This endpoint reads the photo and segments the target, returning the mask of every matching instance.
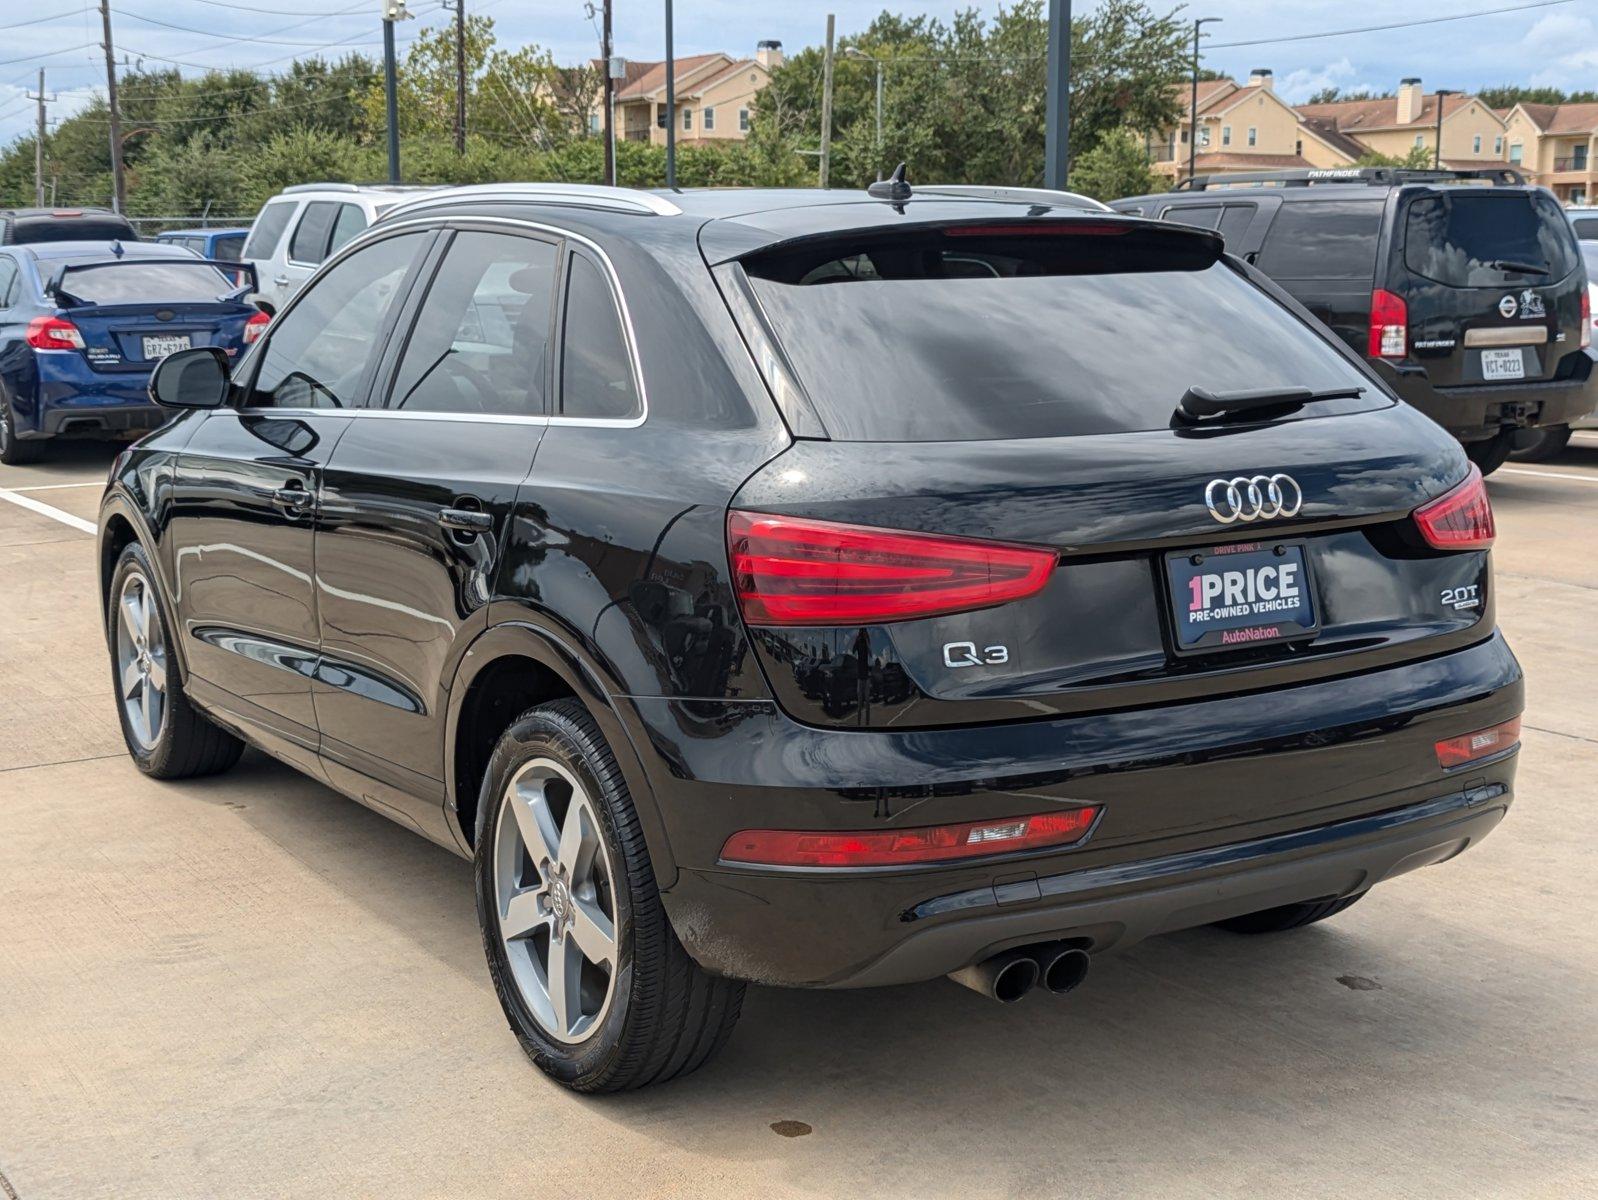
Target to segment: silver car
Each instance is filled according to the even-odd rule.
[[[1577,231],[1588,279],[1588,355],[1598,359],[1598,324],[1598,208],[1576,208],[1567,210]],[[1557,425],[1524,430],[1517,435],[1516,448],[1510,455],[1511,460],[1529,462],[1544,461],[1555,457],[1564,451],[1574,430],[1598,430],[1598,407],[1594,412],[1567,425]],[[1588,237],[1582,237],[1585,225]]]

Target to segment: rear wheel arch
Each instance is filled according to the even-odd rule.
[[[188,677],[185,648],[181,632],[182,626],[163,563],[157,549],[158,543],[143,516],[123,494],[113,492],[102,505],[99,521],[99,578],[102,613],[106,612],[118,560],[128,544],[137,543],[143,547],[154,579],[155,593],[168,627],[172,632],[171,654],[180,682],[187,685]]]
[[[473,849],[482,776],[501,734],[529,709],[548,700],[570,697],[582,704],[603,732],[626,782],[643,829],[658,886],[663,890],[676,880],[676,866],[653,791],[634,747],[634,738],[612,699],[613,691],[600,674],[556,634],[528,622],[496,624],[477,637],[463,656],[451,687],[445,735],[445,769],[450,820],[459,843],[468,851]]]

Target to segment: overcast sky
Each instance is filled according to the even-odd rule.
[[[1205,0],[1188,15],[1220,16],[1224,22],[1207,28],[1206,65],[1241,76],[1258,66],[1273,68],[1280,93],[1293,102],[1324,86],[1390,89],[1402,75],[1421,75],[1426,85],[1465,89],[1510,82],[1598,89],[1598,28],[1591,0],[1584,0],[1416,28],[1244,46],[1226,45],[1504,7],[1523,0],[1386,0],[1358,5],[1344,0]],[[116,43],[128,56],[159,55],[183,61],[185,73],[196,74],[207,64],[281,70],[289,59],[335,42],[376,55],[379,51],[378,0],[328,5],[324,0],[256,0],[257,12],[242,11],[250,0],[113,0]],[[99,15],[91,0],[6,0],[0,7],[0,144],[33,129],[34,107],[25,97],[41,65],[47,69],[47,89],[61,97],[51,116],[67,116],[103,83]],[[840,35],[860,31],[882,9],[945,16],[966,5],[935,0],[906,4],[867,0],[804,2],[765,0],[676,0],[676,45],[679,55],[719,50],[748,54],[761,38],[779,38],[790,51],[824,40],[825,12],[835,11]],[[564,62],[576,62],[597,52],[597,29],[580,0],[467,0],[468,11],[492,14],[502,43],[537,42]],[[634,59],[656,59],[664,55],[660,0],[614,0],[617,53]],[[449,19],[438,0],[413,0],[417,20],[402,25],[401,39]],[[1077,12],[1090,10],[1097,0],[1077,0]]]

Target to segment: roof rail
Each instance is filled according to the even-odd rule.
[[[1196,176],[1175,184],[1174,191],[1199,191],[1243,184],[1271,184],[1287,187],[1306,187],[1318,184],[1343,183],[1363,183],[1369,186],[1391,186],[1408,183],[1483,181],[1496,186],[1524,186],[1527,178],[1517,169],[1501,167],[1470,169],[1418,169],[1372,166],[1373,167],[1302,168]]]
[[[320,183],[307,183],[288,186],[282,189],[284,194],[314,191],[356,192],[361,189],[355,184],[344,182],[324,182]]]
[[[934,184],[930,185],[915,185],[915,195],[941,195],[1064,206],[1094,210],[1111,211],[1108,206],[1090,197],[1068,191],[1040,188],[955,184]]]
[[[382,218],[391,221],[398,215],[465,201],[517,201],[587,207],[665,216],[680,215],[682,210],[677,204],[657,193],[630,188],[595,185],[556,183],[501,183],[453,187],[402,202],[389,210]]]

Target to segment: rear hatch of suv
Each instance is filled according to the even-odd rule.
[[[1572,230],[1554,198],[1537,188],[1452,186],[1401,188],[1391,226],[1392,238],[1372,307],[1370,355],[1390,359],[1410,358],[1424,368],[1433,387],[1503,386],[1571,378],[1580,362],[1583,334],[1584,275]]]
[[[901,729],[1018,720],[1168,703],[1278,686],[1420,658],[1484,638],[1491,629],[1484,553],[1444,553],[1427,544],[1412,514],[1465,479],[1459,448],[1392,396],[1323,329],[1298,319],[1247,278],[1213,235],[1125,217],[941,223],[802,238],[719,262],[716,275],[777,397],[809,413],[825,436],[803,437],[748,481],[733,501],[731,558],[759,655],[780,704],[810,724]],[[1322,399],[1192,418],[1177,411],[1188,389],[1220,396],[1301,389]],[[851,528],[931,535],[935,540],[850,548]],[[958,594],[916,596],[923,576]]]

